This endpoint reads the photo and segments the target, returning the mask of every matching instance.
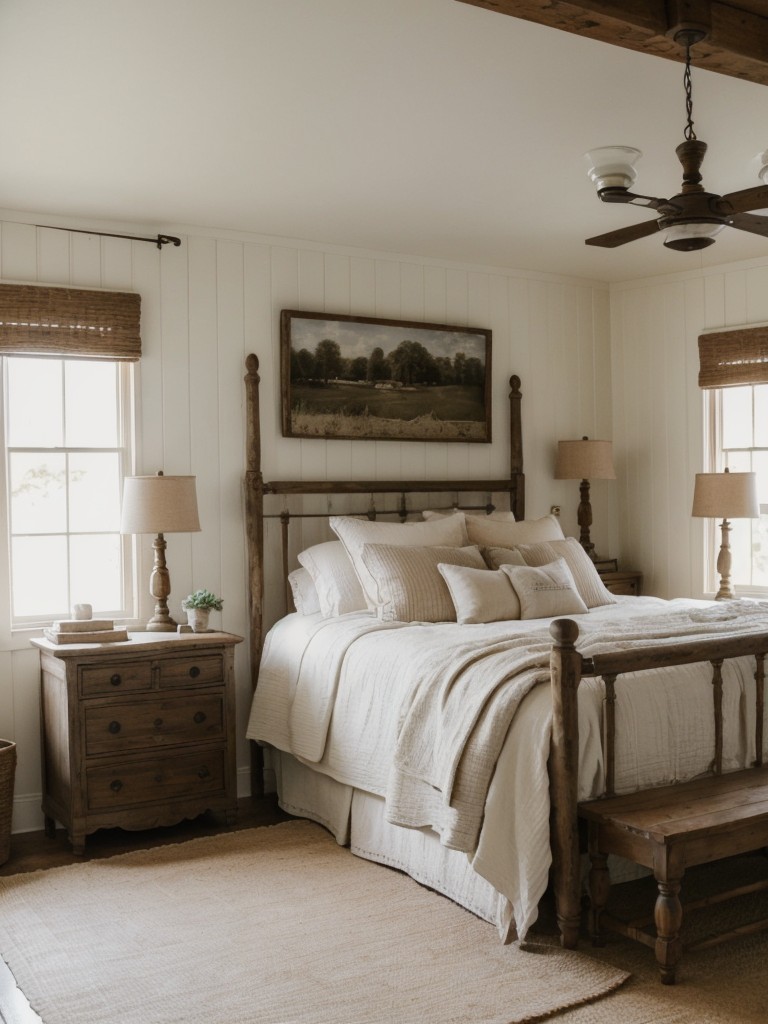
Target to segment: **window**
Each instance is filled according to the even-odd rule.
[[[732,558],[731,581],[741,590],[768,590],[768,384],[761,383],[710,389],[709,394],[710,435],[712,442],[712,471],[720,471],[727,468],[734,472],[755,472],[757,476],[758,496],[761,514],[759,519],[731,519],[730,543]],[[708,523],[711,532],[708,551],[716,552],[720,543],[719,523]],[[713,564],[710,574],[712,587],[716,590]]]
[[[11,614],[13,626],[34,625],[70,615],[74,602],[90,602],[96,614],[116,618],[133,616],[132,575],[128,570],[131,539],[119,535],[121,479],[132,470],[132,364],[127,362],[41,357],[6,356],[3,361],[5,424],[5,467],[8,501]]]

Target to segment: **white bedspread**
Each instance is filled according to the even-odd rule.
[[[247,735],[288,752],[342,783],[387,797],[387,819],[411,827],[430,826],[450,848],[465,850],[474,868],[509,900],[505,929],[513,925],[524,938],[546,886],[550,864],[547,760],[551,719],[550,688],[534,684],[548,674],[549,620],[478,625],[381,623],[368,613],[354,613],[331,620],[290,615],[268,634]],[[673,686],[667,673],[657,673],[637,694],[626,677],[618,704],[619,729],[629,737],[616,754],[618,790],[690,777],[707,769],[712,750],[711,676],[696,665],[677,669]],[[577,646],[588,654],[609,646],[649,642],[643,638],[734,631],[768,625],[765,607],[741,602],[731,605],[629,598],[577,618],[582,636]],[[600,731],[602,684],[584,679],[580,696],[580,798],[596,794],[602,782]],[[725,706],[727,767],[741,767],[752,756],[741,695],[752,683],[752,669],[745,661],[727,663]],[[671,730],[677,742],[665,747]]]

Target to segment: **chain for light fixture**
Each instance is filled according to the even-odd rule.
[[[697,138],[694,128],[692,115],[693,111],[692,94],[691,61],[691,43],[690,33],[686,33],[686,56],[684,78],[684,85],[686,97],[686,103],[687,123],[684,132],[685,139],[689,141]]]

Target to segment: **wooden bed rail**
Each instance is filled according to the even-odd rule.
[[[615,680],[622,674],[688,664],[709,662],[712,666],[713,704],[715,723],[715,747],[711,770],[714,775],[722,773],[723,733],[722,700],[722,663],[729,658],[755,656],[756,711],[755,736],[757,766],[762,765],[765,670],[765,658],[768,653],[768,632],[671,641],[631,650],[608,652],[585,659],[575,647],[579,632],[577,623],[568,619],[557,619],[550,626],[553,643],[550,662],[553,709],[553,718],[549,765],[551,804],[551,833],[554,892],[562,946],[576,948],[581,916],[581,871],[578,823],[578,773],[579,761],[578,688],[583,677],[602,677],[606,687],[604,717],[605,797],[614,794],[615,758]]]

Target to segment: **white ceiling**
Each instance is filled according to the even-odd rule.
[[[679,191],[681,170],[673,149],[683,138],[685,115],[681,65],[447,0],[0,0],[0,208],[48,215],[98,229],[101,221],[129,221],[143,229],[169,231],[188,225],[230,229],[473,263],[620,280],[768,255],[768,240],[728,228],[703,254],[665,251],[659,235],[607,251],[584,245],[583,238],[652,216],[648,210],[600,205],[585,172],[584,150],[616,142],[641,148],[637,191],[663,197]],[[703,170],[705,187],[719,194],[759,184],[757,155],[768,146],[768,88],[693,68],[694,127],[710,148]]]

